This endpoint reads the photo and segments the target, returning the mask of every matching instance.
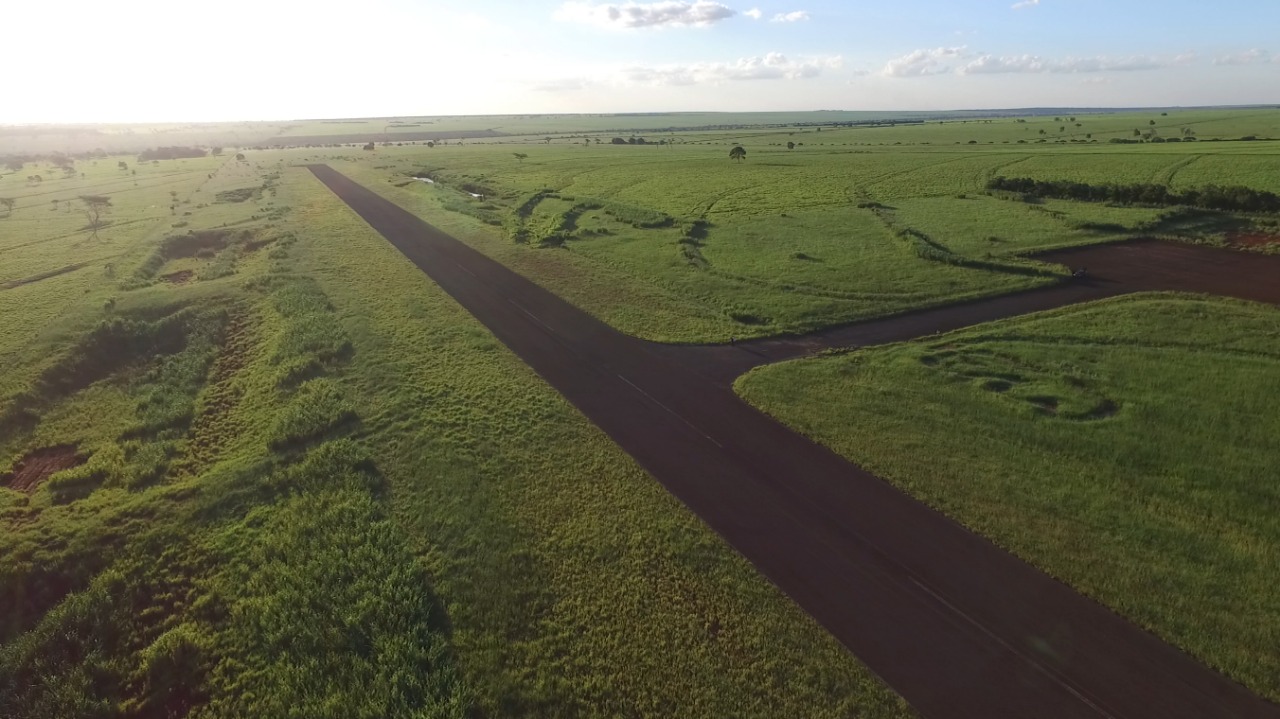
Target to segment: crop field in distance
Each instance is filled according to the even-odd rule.
[[[996,178],[1190,190],[1237,186],[1280,195],[1280,108],[1009,113],[718,113],[367,118],[260,123],[2,128],[0,222],[0,716],[749,716],[910,717],[912,709],[482,326],[314,178],[304,165],[325,163],[627,334],[661,343],[708,343],[794,333],[1063,282],[1071,269],[1034,259],[1044,249],[1157,237],[1254,253],[1280,253],[1280,214],[1263,209],[1071,200],[991,189]],[[1056,310],[897,345],[840,352],[757,369],[736,382],[741,397],[1272,700],[1280,700],[1278,487],[1280,315],[1274,306],[1177,294],[1142,294]],[[141,154],[153,147],[198,148],[189,153]]]

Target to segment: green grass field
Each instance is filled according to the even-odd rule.
[[[1280,415],[1273,400],[1280,391],[1280,313],[1271,307],[1227,300],[1151,295],[1111,300],[973,328],[921,341],[762,368],[739,380],[738,389],[748,400],[1270,698],[1280,698],[1280,601],[1272,588],[1280,578],[1280,521],[1273,510],[1280,498],[1274,482]]]
[[[246,160],[192,160],[174,184],[147,184],[148,174],[183,168],[178,160],[138,170],[137,182],[112,159],[56,186],[57,199],[110,188],[125,173],[107,226],[92,240],[75,208],[47,209],[36,194],[56,189],[6,177],[3,189],[21,198],[1,237],[19,277],[87,260],[83,268],[1,291],[5,382],[0,398],[0,469],[37,449],[67,447],[74,460],[30,492],[0,488],[0,714],[7,716],[615,716],[623,712],[691,716],[909,716],[909,709],[838,645],[306,172],[259,153]]]
[[[499,128],[516,136],[444,144],[258,151],[150,163],[131,155],[76,159],[69,171],[42,159],[1,177],[0,301],[0,474],[50,461],[60,469],[31,488],[0,487],[0,715],[7,716],[682,716],[908,716],[911,710],[299,165],[324,161],[624,331],[661,341],[696,342],[797,331],[1058,281],[1063,270],[1024,258],[1031,251],[1153,234],[1229,245],[1231,228],[1275,234],[1276,219],[1053,200],[1026,202],[986,194],[992,176],[1279,190],[1280,144],[1238,138],[1280,136],[1280,110],[1245,110],[971,119],[840,129],[828,123],[872,117],[812,114],[397,119],[396,132],[425,119],[453,129]],[[1153,297],[1108,302],[907,345],[761,370],[742,382],[746,396],[1273,698],[1279,608],[1265,591],[1276,578],[1275,494],[1257,479],[1275,465],[1275,310],[1230,302]],[[156,137],[177,138],[357,133],[381,120],[219,126],[155,126]],[[1111,144],[1154,127],[1162,138],[1194,131],[1197,142]],[[80,195],[111,198],[95,235]],[[635,129],[670,145],[612,145]],[[727,157],[735,142],[748,149],[745,162]]]
[[[1212,142],[1207,129],[1280,136],[1280,111],[1152,114],[1159,124],[1201,128],[1196,143],[972,145],[960,141],[975,128],[1012,138],[1053,118],[970,120],[888,128],[764,130],[685,134],[678,144],[661,146],[597,144],[589,138],[548,142],[488,140],[436,147],[380,145],[374,152],[315,149],[292,150],[297,159],[328,162],[626,332],[661,341],[689,342],[788,333],[1059,281],[1062,270],[1023,258],[1036,250],[1154,235],[1225,244],[1228,230],[1254,227],[1275,234],[1277,219],[1204,212],[1185,217],[1166,209],[1053,200],[1032,204],[987,195],[986,182],[999,175],[1094,182],[1160,182],[1179,188],[1238,183],[1263,191],[1280,191],[1274,171],[1280,146],[1269,142]],[[1138,121],[1138,115],[1077,116],[1077,122],[1106,123],[1113,135]],[[918,133],[903,146],[866,143],[867,133]],[[745,162],[730,161],[727,150],[740,141],[749,152]]]

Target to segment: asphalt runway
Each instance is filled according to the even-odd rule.
[[[991,320],[1134,291],[1157,289],[1209,292],[1280,303],[1280,258],[1155,242],[1128,243],[1051,253],[1045,259],[1090,268],[1089,278],[1044,289],[917,312],[796,337],[738,343],[735,347],[684,347],[660,345],[626,336],[325,165],[312,165],[314,175],[452,297],[893,688],[925,717],[1145,717],[1164,719],[1227,717],[1280,717],[1276,706],[881,480],[742,402],[729,387],[733,377],[753,366],[831,347],[898,341]]]

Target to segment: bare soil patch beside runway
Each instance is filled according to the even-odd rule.
[[[85,462],[85,458],[79,455],[76,447],[71,445],[61,445],[36,450],[29,453],[16,462],[10,472],[0,476],[0,485],[16,490],[31,493],[43,482],[55,473],[81,465]]]

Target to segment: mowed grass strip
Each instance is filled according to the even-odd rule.
[[[1231,300],[1145,294],[985,325],[921,341],[762,368],[739,380],[738,389],[749,401],[939,509],[1271,699],[1280,698],[1280,595],[1273,590],[1280,578],[1280,489],[1274,482],[1279,461],[1280,410],[1273,401],[1280,393],[1280,310]]]

